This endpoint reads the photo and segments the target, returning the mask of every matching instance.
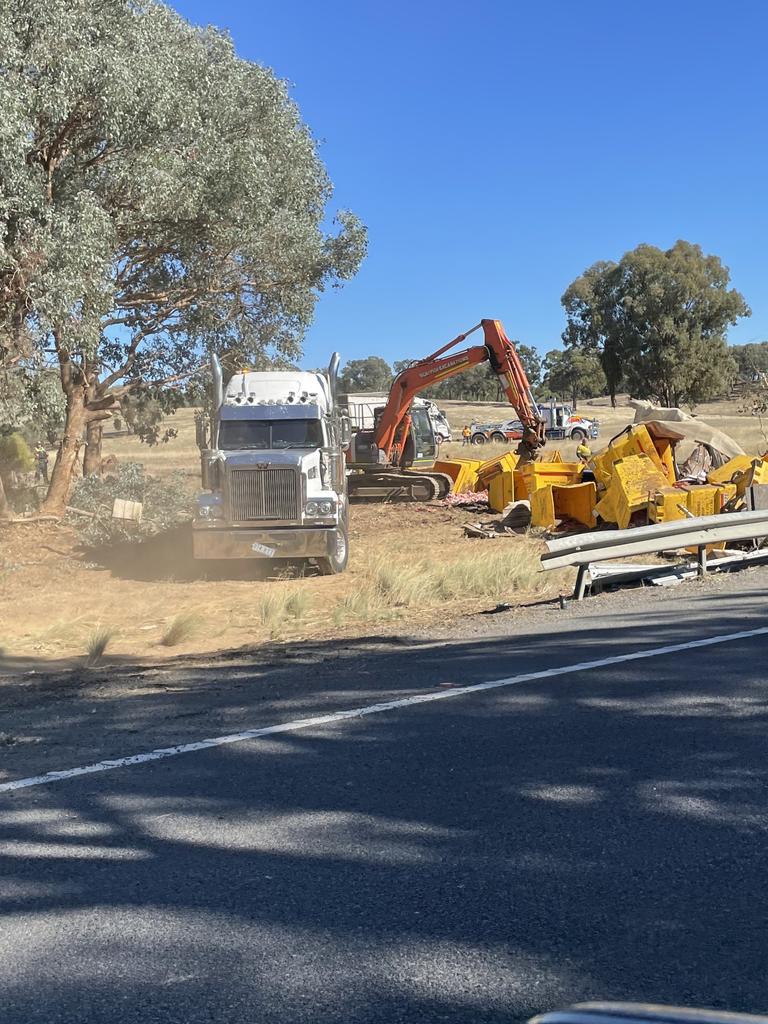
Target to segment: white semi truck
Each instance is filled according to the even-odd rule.
[[[193,556],[198,559],[312,559],[325,575],[344,571],[348,558],[348,504],[344,455],[350,440],[349,420],[339,407],[336,392],[339,355],[334,353],[327,374],[304,371],[246,371],[234,374],[224,389],[221,363],[213,356],[213,411],[209,426],[201,419],[198,426],[203,492],[198,496],[193,527]]]

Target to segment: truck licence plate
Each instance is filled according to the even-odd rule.
[[[251,546],[253,552],[257,553],[269,558],[274,557],[277,549],[257,542],[254,542]]]

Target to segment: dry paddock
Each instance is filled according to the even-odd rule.
[[[484,610],[500,602],[527,602],[555,596],[566,584],[563,578],[539,573],[541,541],[526,535],[501,537],[491,541],[466,539],[461,526],[483,516],[442,505],[361,505],[351,510],[351,562],[347,573],[333,578],[257,562],[205,564],[192,560],[189,527],[183,527],[138,545],[98,550],[82,549],[70,527],[40,523],[0,529],[0,647],[6,668],[31,670],[83,658],[106,636],[108,656],[149,661],[177,655],[213,652],[276,640],[403,633]]]
[[[104,640],[108,657],[152,661],[180,654],[203,654],[271,641],[406,633],[452,622],[493,607],[498,602],[521,604],[552,598],[570,589],[570,576],[539,573],[540,540],[527,534],[488,541],[465,538],[462,525],[484,518],[476,512],[439,505],[355,505],[351,521],[351,558],[348,572],[338,577],[301,576],[274,568],[265,576],[261,563],[207,565],[193,562],[188,527],[179,529],[138,546],[96,551],[83,549],[69,527],[41,524],[0,527],[0,664],[17,672],[81,660]],[[194,441],[193,410],[182,410],[169,422],[179,433],[169,444],[149,449],[129,434],[107,435],[103,452],[122,461],[143,461],[149,473],[165,476],[180,471],[186,487],[193,491],[198,479],[198,456]],[[731,433],[749,451],[763,451],[768,445],[760,420],[743,414],[736,403],[718,403],[696,410],[702,419]],[[444,405],[456,434],[471,419],[499,420],[509,416],[509,407],[500,403],[476,407],[447,401]],[[612,408],[604,401],[582,407],[584,415],[598,415],[602,425],[599,447],[630,422],[634,411],[626,407]],[[495,445],[468,451],[456,443],[445,447],[445,454],[489,455],[499,451]],[[557,443],[565,458],[573,457],[573,443]]]

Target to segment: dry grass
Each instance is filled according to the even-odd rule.
[[[285,606],[285,598],[281,595],[277,593],[267,593],[262,596],[258,606],[258,617],[261,625],[270,629],[274,628],[281,620],[284,616]]]
[[[86,648],[86,665],[89,667],[97,667],[102,661],[106,650],[116,633],[116,629],[100,626],[92,631],[88,638]]]
[[[161,645],[167,647],[177,646],[187,640],[191,639],[199,629],[202,623],[201,617],[196,612],[183,612],[176,615],[160,640]]]
[[[535,596],[551,586],[553,577],[544,578],[539,563],[541,545],[533,539],[523,536],[515,538],[501,538],[492,542],[471,542],[491,545],[482,551],[468,550],[462,556],[443,560],[432,557],[414,561],[407,559],[375,559],[365,566],[354,592],[345,596],[338,602],[334,611],[334,620],[337,624],[351,620],[362,621],[380,619],[388,612],[401,618],[405,610],[418,609],[426,614],[439,609],[448,614],[475,610],[478,605],[489,600],[494,602],[509,601],[520,595]]]
[[[295,589],[284,597],[284,609],[286,614],[297,620],[301,620],[305,619],[311,606],[311,596],[306,589]]]

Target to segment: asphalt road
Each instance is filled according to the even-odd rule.
[[[768,636],[763,635],[544,678],[167,758],[0,795],[0,1018],[4,1023],[256,1022],[260,1024],[430,1022],[500,1024],[585,998],[642,999],[758,1012],[768,1010],[767,911]],[[605,615],[606,603],[571,619],[555,641],[541,623],[519,636],[483,637],[448,645],[381,651],[299,666],[258,704],[253,687],[243,696],[248,667],[184,698],[209,714],[151,725],[152,714],[141,704],[131,733],[87,731],[86,707],[70,696],[84,758],[131,753],[180,739],[215,735],[222,726],[247,728],[370,703],[374,694],[407,696],[482,681],[768,626],[765,589],[755,581],[727,591],[688,591],[640,615],[640,599],[620,616]],[[41,748],[37,766],[34,747],[8,776],[72,766],[75,749]],[[271,672],[252,666],[262,691]],[[421,664],[422,690],[414,683],[414,657]]]

